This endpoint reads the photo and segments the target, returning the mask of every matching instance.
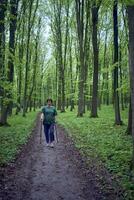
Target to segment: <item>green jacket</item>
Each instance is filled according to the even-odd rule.
[[[42,114],[43,112],[44,116],[43,124],[54,124],[55,122],[55,117],[57,114],[56,108],[53,106],[48,107],[50,106],[44,106],[42,109]]]

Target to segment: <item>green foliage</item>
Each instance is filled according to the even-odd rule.
[[[124,3],[126,3],[126,5],[130,5],[131,6],[131,5],[134,5],[134,0],[125,0]],[[122,1],[123,2],[123,1]]]
[[[116,174],[125,190],[127,190],[127,195],[130,196],[134,188],[129,178],[129,167],[132,156],[132,140],[131,136],[126,135],[125,130],[126,132],[126,125],[120,126],[114,126],[114,112],[111,106],[108,107],[104,106],[100,112],[99,110],[99,118],[90,118],[88,113],[82,118],[77,118],[76,113],[70,112],[62,113],[58,118],[58,122],[65,127],[72,138],[74,139],[76,147],[87,157],[99,157],[103,163],[104,163],[108,170],[115,174]],[[127,125],[127,112],[123,110],[122,114],[123,122]]]
[[[12,116],[13,117],[9,118],[9,122],[11,125],[11,127],[0,127],[0,165],[8,163],[10,161],[15,158],[15,155],[19,152],[20,146],[26,143],[31,133],[31,132],[33,125],[34,122],[37,115],[37,112],[32,112],[28,113],[26,118],[23,118],[22,115]]]

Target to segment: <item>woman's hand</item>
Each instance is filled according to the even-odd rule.
[[[44,115],[45,114],[41,113],[40,120],[43,121],[44,119]]]

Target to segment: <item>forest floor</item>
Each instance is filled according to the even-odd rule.
[[[0,167],[0,200],[106,200],[118,200],[123,199],[121,189],[115,183],[112,176],[108,172],[104,167],[97,166],[95,165],[96,161],[91,159],[91,163],[94,163],[90,167],[86,165],[85,159],[80,155],[79,151],[75,148],[72,140],[67,136],[66,132],[63,128],[58,126],[58,133],[59,141],[54,148],[46,147],[43,136],[41,144],[40,143],[40,134],[39,129],[40,123],[38,119],[37,120],[36,125],[29,140],[27,144],[23,146],[22,150],[13,162],[6,166]]]

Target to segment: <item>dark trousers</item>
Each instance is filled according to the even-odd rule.
[[[44,131],[46,139],[46,142],[49,143],[53,142],[54,140],[54,128],[53,124],[44,124]]]

